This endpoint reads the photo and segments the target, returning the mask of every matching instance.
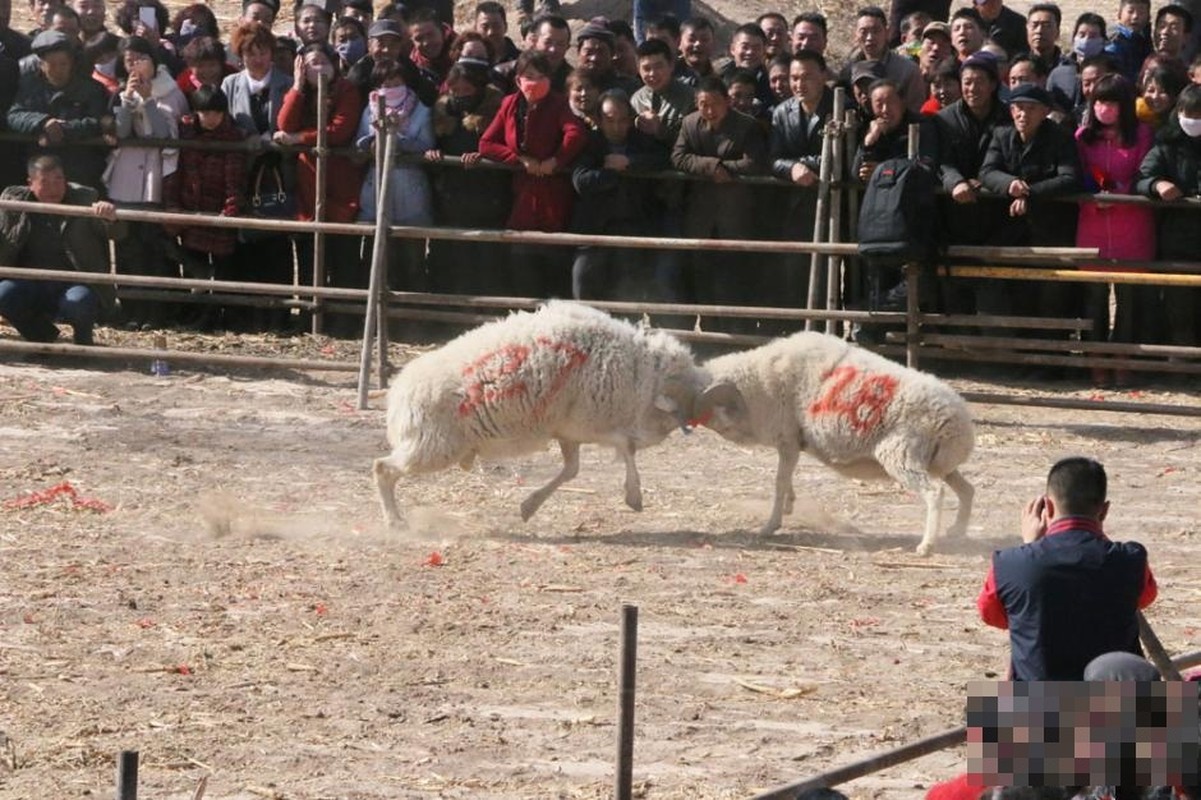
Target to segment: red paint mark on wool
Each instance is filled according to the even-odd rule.
[[[458,406],[458,416],[468,416],[481,406],[499,404],[515,398],[529,396],[530,388],[523,376],[522,372],[532,354],[540,350],[549,350],[558,357],[559,366],[534,400],[531,411],[535,417],[540,416],[566,385],[571,375],[587,362],[588,354],[572,344],[539,335],[533,347],[513,344],[502,346],[477,358],[462,369],[462,375],[466,380],[464,391],[465,396]]]
[[[895,395],[899,381],[896,377],[866,373],[853,366],[842,366],[829,371],[823,377],[825,391],[821,398],[810,405],[808,413],[815,416],[832,415],[842,417],[854,431],[865,435],[874,430],[882,421]]]

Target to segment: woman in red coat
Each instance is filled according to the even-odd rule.
[[[279,144],[315,146],[317,142],[317,86],[322,74],[328,81],[326,130],[328,146],[335,148],[351,145],[358,125],[361,105],[358,88],[338,74],[339,59],[334,51],[325,43],[313,43],[302,48],[295,59],[293,87],[284,95],[273,140]],[[343,223],[355,222],[359,209],[359,197],[363,176],[363,167],[344,156],[328,156],[324,217],[326,222]],[[358,286],[360,282],[359,236],[327,236],[326,283],[345,287]],[[305,151],[299,155],[297,168],[298,220],[309,221],[315,219],[317,157]],[[295,239],[302,283],[312,283],[313,239],[303,235]]]
[[[570,166],[588,145],[587,130],[571,111],[566,96],[551,90],[551,67],[544,54],[527,50],[518,58],[514,72],[518,91],[504,98],[498,113],[480,139],[479,148],[483,158],[510,164],[520,164],[525,170],[514,174],[512,185],[513,202],[507,225],[512,230],[566,231],[571,218],[574,193],[570,178]],[[511,253],[510,273],[513,292],[527,296],[566,295],[570,290],[570,251],[556,254],[545,249],[516,246]],[[540,275],[547,268],[552,274]]]
[[[293,87],[285,94],[278,119],[278,129],[273,138],[279,144],[314,147],[317,143],[317,88],[319,77],[324,74],[329,82],[326,100],[328,108],[326,132],[328,145],[337,149],[351,144],[358,126],[361,107],[359,93],[355,86],[337,73],[337,56],[327,44],[316,43],[303,47],[295,61],[295,75]],[[354,222],[358,213],[358,201],[362,179],[362,167],[343,155],[328,158],[325,212],[325,221],[343,223]],[[312,153],[304,152],[299,155],[297,175],[298,219],[309,222],[315,218],[316,178],[317,158]]]

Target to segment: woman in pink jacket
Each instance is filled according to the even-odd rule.
[[[1152,145],[1154,136],[1151,128],[1136,118],[1134,90],[1130,82],[1118,75],[1110,75],[1098,82],[1076,138],[1086,188],[1096,193],[1134,194],[1133,186],[1140,164]],[[1147,261],[1153,260],[1156,251],[1154,215],[1149,207],[1091,202],[1080,205],[1077,246],[1098,248],[1100,257]],[[1116,307],[1112,327],[1110,323],[1110,284],[1087,284],[1086,312],[1094,322],[1092,339],[1099,341],[1132,342],[1139,338],[1146,339],[1148,328],[1156,314],[1156,287],[1114,284]],[[1130,383],[1127,370],[1117,370],[1112,377],[1107,369],[1093,368],[1092,373],[1094,385],[1108,385],[1113,377],[1120,386]],[[1101,266],[1103,270],[1123,269]]]

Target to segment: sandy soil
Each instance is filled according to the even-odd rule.
[[[978,623],[972,605],[992,549],[1015,542],[1017,505],[1038,491],[1048,463],[1067,453],[1095,454],[1109,466],[1114,504],[1110,530],[1148,545],[1164,592],[1149,617],[1171,652],[1197,650],[1195,557],[1201,490],[1196,474],[1201,421],[978,406],[978,450],[964,470],[979,492],[969,536],[922,560],[911,554],[923,521],[921,503],[891,485],[849,483],[804,460],[797,475],[798,509],[781,533],[764,541],[750,535],[769,510],[774,455],[732,446],[705,432],[676,437],[640,457],[647,509],[638,515],[621,504],[621,468],[608,453],[586,448],[581,476],[523,525],[516,509],[523,495],[558,469],[552,453],[414,480],[400,488],[412,525],[400,534],[383,529],[368,469],[385,448],[381,401],[358,413],[350,379],[315,375],[175,371],[163,379],[134,368],[74,368],[0,361],[0,798],[60,798],[111,794],[117,752],[141,750],[143,797],[186,798],[206,774],[208,798],[588,798],[609,796],[615,752],[617,631],[623,601],[641,607],[635,781],[647,798],[736,798],[960,723],[964,682],[1004,672],[1007,637]],[[853,797],[917,798],[927,783],[955,772],[963,754],[950,750],[848,785]],[[113,508],[106,513],[56,501],[22,508],[21,498],[64,482]],[[288,347],[348,356],[352,346],[300,340]],[[1196,404],[1196,396],[1144,390],[1142,399]]]

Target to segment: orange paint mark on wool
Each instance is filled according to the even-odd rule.
[[[828,372],[822,377],[827,387],[822,397],[810,405],[808,412],[812,416],[831,415],[842,417],[853,430],[864,435],[874,430],[882,421],[895,395],[899,380],[892,376],[866,373],[853,366],[841,366]]]
[[[530,389],[521,374],[531,355],[538,350],[549,350],[559,358],[560,364],[543,390],[534,400],[531,411],[535,417],[540,416],[566,385],[571,375],[587,362],[588,354],[572,344],[541,336],[536,338],[534,347],[512,344],[503,346],[481,356],[462,369],[462,375],[467,381],[464,391],[465,396],[458,406],[458,416],[467,416],[482,406],[499,404],[512,399],[529,395]]]

